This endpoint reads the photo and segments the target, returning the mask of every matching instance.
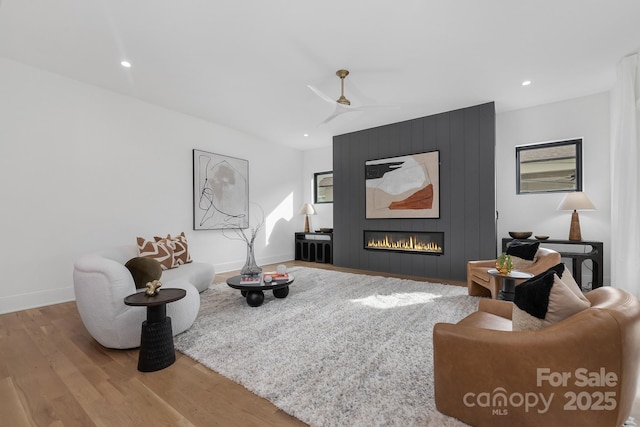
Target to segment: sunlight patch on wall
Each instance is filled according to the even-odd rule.
[[[274,230],[277,224],[280,220],[290,221],[293,217],[293,193],[290,193],[279,205],[274,208],[274,210],[267,215],[265,223],[265,234],[266,244],[269,244],[270,237]]]
[[[351,302],[357,303],[374,308],[385,309],[400,307],[418,304],[425,304],[433,301],[436,299],[441,297],[441,295],[421,292],[415,292],[411,293],[396,293],[389,295],[373,295],[360,299],[351,300]]]

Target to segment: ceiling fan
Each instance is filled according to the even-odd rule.
[[[343,114],[356,111],[364,111],[378,109],[386,109],[397,108],[397,106],[387,105],[369,105],[351,106],[351,102],[344,96],[344,80],[349,75],[349,71],[345,69],[336,70],[336,75],[341,79],[341,96],[335,101],[315,87],[308,85],[309,89],[325,101],[335,106],[335,111],[319,124],[320,125],[326,124],[340,115]]]

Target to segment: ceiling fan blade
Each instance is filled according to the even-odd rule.
[[[332,104],[336,104],[336,101],[332,99],[318,89],[310,85],[306,86],[318,96],[325,101]]]
[[[335,112],[333,113],[322,121],[322,122],[317,125],[320,126],[324,125],[328,123],[341,114]]]
[[[371,105],[352,106],[351,108],[354,110],[362,111],[375,110],[382,110],[397,109],[400,107],[397,105],[373,105],[369,104]]]
[[[337,117],[343,114],[351,112],[356,111],[356,110],[348,106],[345,106],[341,104],[335,103],[336,107],[333,113],[323,120],[318,126],[321,126],[331,121]]]

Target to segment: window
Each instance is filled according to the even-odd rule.
[[[542,143],[516,147],[516,154],[517,194],[522,194],[548,192],[561,192],[582,191],[582,138]]]
[[[314,174],[314,203],[333,203],[333,171],[328,171],[326,172],[320,172]]]

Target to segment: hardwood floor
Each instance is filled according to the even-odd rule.
[[[98,344],[84,328],[74,302],[60,304],[0,315],[0,425],[9,426],[194,426],[304,426],[305,424],[275,407],[271,403],[176,351],[176,362],[166,369],[151,373],[137,372],[138,350],[117,350],[107,349]],[[356,272],[327,265],[292,261],[284,264],[289,266],[298,265]],[[231,272],[216,275],[216,281],[222,281],[238,272]],[[274,264],[264,269],[276,269]]]
[[[0,315],[0,425],[16,427],[27,426],[177,426],[305,426],[305,424],[275,407],[271,403],[176,351],[176,362],[166,369],[151,373],[137,372],[138,350],[113,350],[102,347],[91,337],[82,324],[74,302],[60,304]],[[340,268],[329,265],[288,261],[287,266],[297,265],[368,274],[380,274]],[[218,283],[238,272],[229,272],[215,276]],[[428,280],[423,278],[392,275],[417,280]],[[449,284],[464,285],[458,281]],[[274,265],[264,269],[275,269]]]

